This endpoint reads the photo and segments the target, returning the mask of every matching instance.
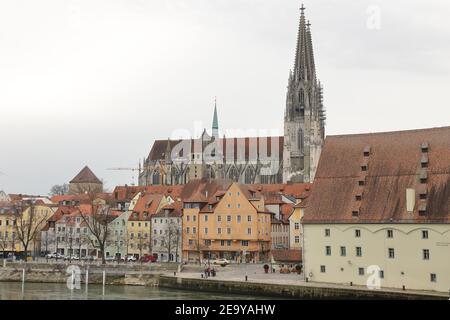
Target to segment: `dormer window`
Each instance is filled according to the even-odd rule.
[[[363,180],[359,180],[358,183],[359,186],[364,186],[365,185],[365,181]]]
[[[426,154],[424,154],[423,156],[422,154],[421,161],[421,167],[423,168],[427,168],[428,166],[428,158]]]
[[[426,203],[421,203],[419,206],[418,210],[419,214],[419,216],[425,216],[427,213],[427,207]]]
[[[421,145],[421,149],[422,153],[428,153],[428,151],[429,147],[427,142],[423,142]]]
[[[421,193],[420,192],[419,197],[421,200],[426,200],[427,198],[427,194],[425,193]]]
[[[364,157],[368,157],[370,154],[370,146],[366,146],[363,151]]]
[[[354,217],[358,217],[359,215],[359,210],[353,210],[352,213],[353,218]]]
[[[359,194],[355,196],[355,200],[357,201],[361,201],[362,199],[362,195]]]
[[[361,166],[361,171],[367,171],[368,170],[368,166],[365,164]]]
[[[419,180],[420,178],[420,183],[424,184],[427,183],[427,173],[426,171],[422,171],[420,174]]]

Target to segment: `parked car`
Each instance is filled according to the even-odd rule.
[[[105,259],[105,261],[110,262],[118,260],[115,258],[117,257],[111,256],[106,256]]]
[[[231,263],[226,259],[224,258],[218,258],[220,259],[216,259],[211,262],[215,265],[222,265],[220,266],[224,267],[229,264]]]
[[[131,255],[127,257],[127,261],[129,262],[133,262],[137,261],[136,257],[132,255]]]
[[[52,259],[56,258],[57,254],[58,253],[48,253],[45,257],[49,259]]]
[[[158,261],[157,260],[157,258],[155,256],[146,254],[144,255],[138,260],[143,263],[147,263],[151,262],[150,263]]]

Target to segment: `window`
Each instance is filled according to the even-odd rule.
[[[231,242],[233,241],[229,240],[227,242],[227,246],[231,246]]]
[[[141,227],[141,223],[139,221],[138,226],[139,227]]]
[[[134,233],[131,233],[130,235],[130,239],[133,239],[134,237]]]
[[[221,220],[221,215],[218,215],[217,217],[217,221],[220,222]]]
[[[294,225],[294,229],[297,230],[299,230],[299,223],[296,222]]]
[[[387,229],[387,238],[393,238],[393,230],[389,229],[388,231]]]
[[[237,207],[238,208],[240,208],[240,204],[238,202]]]
[[[252,217],[253,216],[249,215],[247,217],[248,222],[251,222],[252,221]]]
[[[422,239],[428,239],[428,231],[426,230],[422,230]]]
[[[362,248],[360,247],[356,247],[356,256],[358,257],[362,257]]]
[[[429,260],[430,258],[430,256],[429,249],[423,249],[423,260]]]
[[[190,229],[188,226],[186,229],[186,233],[189,234],[190,233]]]
[[[327,256],[330,256],[331,254],[331,246],[326,246],[325,249],[326,249],[325,252]]]
[[[340,255],[342,256],[346,256],[346,247],[345,246],[341,246],[340,249]]]
[[[435,273],[431,273],[430,276],[430,281],[433,282],[437,282],[437,277]]]
[[[227,234],[231,234],[231,228],[227,228]]]
[[[190,221],[190,216],[188,214],[186,217],[187,222],[188,221]]]
[[[242,240],[241,243],[242,246],[248,246],[249,245],[249,241],[247,240]]]
[[[237,217],[237,222],[240,223],[241,221],[241,217],[239,214]]]
[[[208,215],[204,215],[204,221],[207,222],[208,220]]]
[[[221,234],[221,228],[218,228],[217,231],[218,234]]]
[[[223,246],[225,245],[225,241],[223,240],[222,239],[220,243],[222,247]]]
[[[381,270],[379,272],[379,278],[384,279],[384,272],[385,271]]]
[[[204,242],[206,246],[210,246],[211,244],[211,240],[208,239],[204,241]]]
[[[227,218],[227,222],[231,222],[231,215],[228,215]]]
[[[364,268],[358,268],[358,274],[361,276],[365,275],[364,274]]]
[[[357,238],[361,237],[361,230],[357,229],[356,231],[355,229],[355,237],[357,237]]]
[[[300,241],[299,236],[295,236],[295,243],[297,243],[297,245]]]
[[[227,207],[230,208],[231,208],[231,204],[227,204]]]
[[[248,228],[247,230],[247,234],[250,234],[248,235],[252,234],[252,228]]]
[[[204,228],[204,233],[207,234],[208,234],[208,228]]]
[[[326,271],[326,267],[323,265],[320,266],[320,271],[321,273],[325,273]]]
[[[392,259],[395,258],[395,252],[394,248],[389,248],[388,251],[388,257]]]
[[[193,240],[191,239],[189,239],[189,244],[190,246],[193,245]]]
[[[196,217],[197,216],[193,215],[192,219],[195,223],[196,219]]]
[[[325,237],[329,237],[330,235],[330,229],[325,229]]]
[[[195,234],[196,234],[196,227],[193,227],[192,229],[192,233]]]

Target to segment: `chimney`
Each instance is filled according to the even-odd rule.
[[[406,204],[407,212],[409,213],[413,213],[415,204],[415,189],[409,188],[407,188],[406,191]]]

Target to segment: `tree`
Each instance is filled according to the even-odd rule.
[[[35,208],[35,204],[34,200],[29,200],[18,204],[15,211],[15,216],[14,227],[16,231],[17,238],[21,243],[23,247],[25,256],[25,261],[27,261],[28,253],[28,248],[30,243],[34,243],[44,225],[49,217],[50,217],[48,211],[44,211],[45,214],[37,212]]]
[[[60,185],[56,185],[52,186],[49,194],[51,195],[49,196],[65,195],[69,193],[69,185],[65,183],[65,184]]]
[[[3,258],[6,258],[6,253],[8,246],[8,240],[6,236],[6,234],[3,236],[0,231],[0,249],[2,250],[3,254],[2,253]]]
[[[159,241],[160,245],[167,253],[167,262],[170,262],[170,257],[173,253],[175,247],[175,261],[178,261],[178,246],[180,242],[181,231],[180,228],[180,224],[176,222],[178,218],[167,218],[168,222],[165,224],[165,228],[163,233],[159,236],[160,240]]]
[[[111,237],[111,230],[110,223],[115,217],[111,213],[112,211],[110,205],[106,204],[104,205],[98,204],[94,204],[95,194],[89,194],[90,202],[90,212],[88,213],[82,212],[80,209],[80,214],[90,233],[91,237],[89,239],[94,248],[96,248],[101,252],[102,258],[102,264],[106,264],[105,253],[105,249]]]

